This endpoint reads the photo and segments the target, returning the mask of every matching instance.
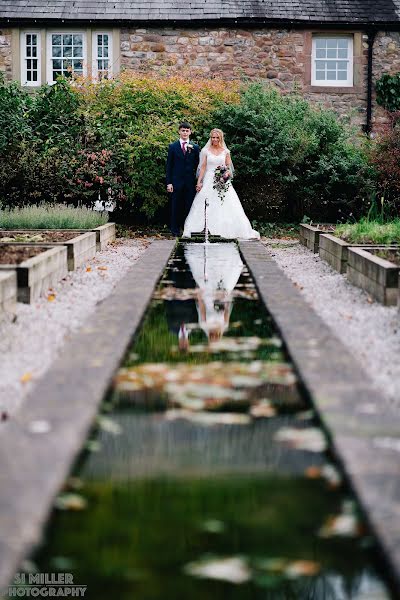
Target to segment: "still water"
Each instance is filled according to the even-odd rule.
[[[58,501],[41,546],[31,560],[41,572],[72,572],[76,583],[87,585],[86,598],[127,600],[282,599],[382,600],[390,598],[377,565],[374,542],[363,522],[356,504],[331,461],[325,438],[311,410],[299,392],[297,379],[269,315],[258,299],[256,288],[235,244],[221,243],[208,245],[190,243],[178,246],[157,289],[142,326],[114,380],[94,434]]]

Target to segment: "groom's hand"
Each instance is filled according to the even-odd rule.
[[[168,193],[172,193],[173,191],[173,186],[172,184],[168,184],[167,187],[167,191]]]
[[[202,183],[197,183],[196,187],[196,191],[199,192],[202,188]]]

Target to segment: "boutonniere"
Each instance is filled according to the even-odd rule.
[[[193,144],[188,143],[187,146],[187,151],[190,152],[191,152],[193,148]]]

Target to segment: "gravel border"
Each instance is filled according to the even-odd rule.
[[[306,249],[296,241],[263,239],[268,251],[280,267],[293,282],[307,301],[360,363],[383,395],[393,404],[400,407],[400,315],[397,307],[386,307],[374,301],[368,294],[349,283],[345,275],[340,274],[335,271],[317,255]]]
[[[64,343],[87,319],[95,310],[97,304],[110,295],[116,284],[136,261],[150,243],[150,239],[119,239],[75,271],[70,273],[44,297],[30,305],[18,303],[15,322],[5,321],[0,324],[0,408],[2,419],[15,412],[24,398],[33,388],[38,379],[47,371],[57,356]]]

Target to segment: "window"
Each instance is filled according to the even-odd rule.
[[[77,76],[86,74],[86,70],[84,67],[86,51],[85,36],[83,32],[59,32],[55,33],[48,33],[47,39],[48,73],[48,83],[54,83],[58,76],[62,75],[68,77],[73,73]]]
[[[93,77],[100,80],[109,76],[112,71],[112,38],[110,33],[94,32],[92,37],[93,45],[92,43],[93,69]]]
[[[314,36],[312,46],[312,85],[319,86],[353,87],[353,36],[336,36]]]
[[[40,32],[23,32],[21,36],[21,79],[22,85],[29,86],[37,86],[41,85],[41,68],[40,55],[41,51],[40,38]]]

